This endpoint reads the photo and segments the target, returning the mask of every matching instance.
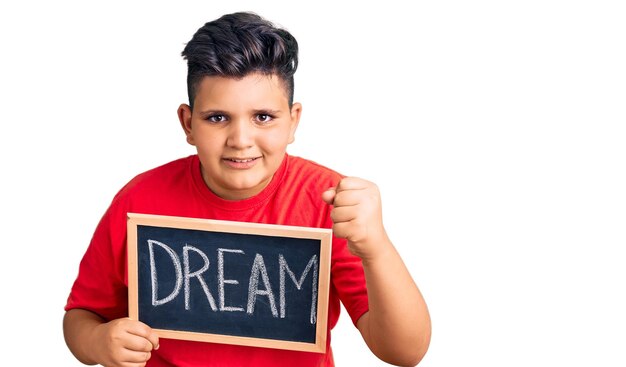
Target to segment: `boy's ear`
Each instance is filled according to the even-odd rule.
[[[192,111],[189,105],[185,104],[181,104],[178,109],[177,112],[180,123],[185,133],[187,142],[191,145],[195,145],[192,133]]]
[[[296,102],[294,103],[293,103],[290,111],[291,119],[291,127],[289,140],[289,144],[293,143],[295,139],[295,133],[297,129],[302,111],[302,106],[300,103]]]

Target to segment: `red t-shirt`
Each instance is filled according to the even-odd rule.
[[[321,198],[322,192],[331,187],[336,186],[341,177],[338,173],[305,159],[287,155],[267,187],[256,196],[241,201],[228,201],[216,196],[203,181],[198,157],[193,155],[169,163],[138,175],[119,191],[99,223],[88,248],[80,264],[78,276],[72,288],[65,309],[80,308],[90,310],[109,320],[128,316],[126,236],[127,212],[275,224],[323,228],[331,228],[330,208]],[[336,325],[340,311],[340,299],[354,323],[369,309],[363,269],[360,259],[349,253],[345,240],[333,238],[331,262],[331,284],[329,296],[327,354],[166,339],[161,338],[159,350],[153,352],[148,366],[270,366],[285,365],[302,367],[309,366],[334,366],[330,346],[330,330]]]

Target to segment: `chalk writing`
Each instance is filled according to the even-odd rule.
[[[175,300],[182,290],[184,294],[184,310],[190,310],[190,296],[192,292],[191,280],[195,279],[199,284],[207,300],[212,311],[235,312],[243,312],[245,308],[227,304],[225,285],[233,287],[240,285],[238,280],[225,278],[226,259],[225,254],[245,255],[244,250],[229,248],[217,248],[216,254],[217,262],[217,291],[219,302],[218,306],[211,292],[205,276],[210,267],[210,260],[206,253],[196,246],[185,244],[182,248],[182,260],[172,247],[160,241],[148,239],[146,244],[149,248],[152,306],[156,307],[165,305]],[[318,256],[313,254],[299,277],[293,272],[283,254],[279,253],[276,260],[279,270],[279,302],[277,307],[275,296],[264,258],[261,254],[255,253],[249,275],[246,307],[244,311],[248,314],[253,314],[259,297],[265,298],[273,318],[286,318],[286,274],[298,291],[302,289],[305,281],[310,272],[311,283],[310,324],[316,324],[317,284],[319,268]],[[174,286],[170,293],[163,298],[159,298],[160,287],[159,283],[160,275],[168,269],[173,269],[174,274],[168,274],[169,278],[175,279]],[[161,263],[156,260],[158,249],[162,249],[173,265],[163,270]],[[199,269],[192,269],[191,260],[192,256],[198,257],[202,260]]]
[[[310,324],[316,324],[316,312],[317,292],[318,264],[317,257],[315,254],[308,263],[299,280],[296,280],[295,274],[292,272],[282,254],[279,255],[280,277],[280,308],[281,312],[280,317],[285,318],[285,270],[299,291],[301,289],[306,277],[311,268],[313,268],[312,283],[313,281],[312,290]]]
[[[224,279],[224,252],[245,254],[242,250],[238,250],[218,248],[218,291],[220,302],[220,311],[243,311],[243,307],[225,306],[225,290],[224,288],[225,284],[231,284],[236,285],[240,283],[236,280],[232,279]]]

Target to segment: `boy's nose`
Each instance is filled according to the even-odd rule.
[[[238,120],[231,123],[227,141],[227,145],[230,147],[241,149],[250,147],[253,143],[254,127],[250,122],[242,120]]]

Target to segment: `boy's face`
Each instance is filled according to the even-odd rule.
[[[237,79],[213,76],[204,78],[197,88],[193,111],[186,105],[180,105],[178,112],[179,118],[186,135],[188,143],[196,147],[202,167],[202,175],[206,184],[217,195],[228,200],[241,200],[258,194],[268,184],[284,158],[287,146],[294,141],[294,136],[300,117],[301,105],[295,102],[290,110],[284,86],[276,76],[253,73],[241,79]]]

